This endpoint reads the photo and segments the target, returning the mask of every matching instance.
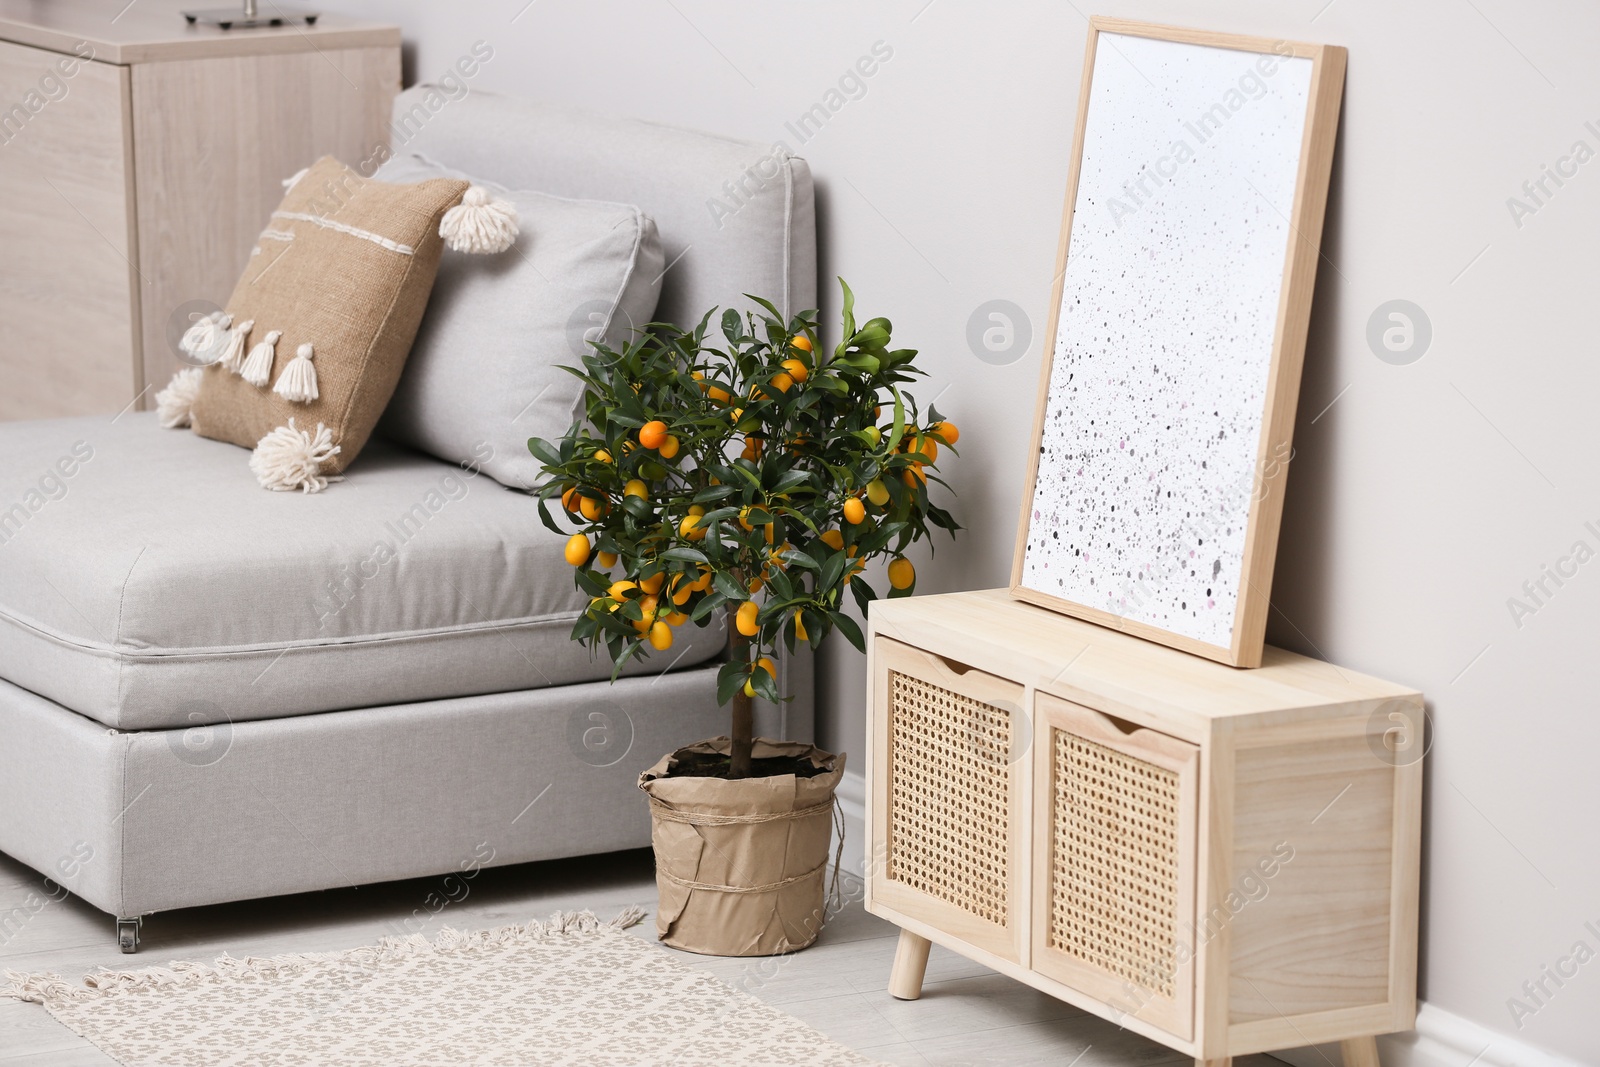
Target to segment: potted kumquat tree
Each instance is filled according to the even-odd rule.
[[[916,574],[904,551],[939,527],[954,534],[959,524],[929,499],[942,449],[953,453],[959,431],[930,408],[925,418],[902,386],[918,376],[912,349],[891,349],[891,323],[881,317],[856,325],[851,290],[843,282],[843,339],[828,357],[818,350],[815,312],[784,319],[769,301],[750,297],[766,314],[724,311],[715,337],[709,312],[691,331],[654,323],[620,351],[598,345],[571,371],[585,383],[585,414],[561,440],[528,442],[548,478],[537,489],[543,522],[569,538],[566,553],[579,588],[591,598],[571,637],[607,654],[618,670],[632,656],[671,649],[675,627],[727,619],[730,652],[718,675],[718,701],[732,709],[729,735],[690,745],[665,757],[640,778],[651,804],[660,896],[657,931],[674,947],[721,955],[764,955],[802,948],[820,931],[834,793],[845,759],[809,745],[754,738],[754,700],[782,701],[774,660],[779,644],[817,646],[834,628],[864,652],[864,635],[844,609],[847,590],[864,614],[876,594],[866,571],[875,560],[887,558],[888,597],[911,595]]]

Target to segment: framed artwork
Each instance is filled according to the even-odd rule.
[[[1030,458],[1011,584],[1015,597],[1232,665],[1259,666],[1345,67],[1344,48],[1187,30],[1098,17],[1091,19]]]

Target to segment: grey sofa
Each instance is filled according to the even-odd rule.
[[[135,949],[140,917],[161,910],[455,871],[464,861],[506,864],[646,845],[649,819],[636,776],[671,747],[726,731],[713,682],[724,633],[684,626],[670,657],[641,662],[619,681],[566,636],[580,604],[558,538],[541,527],[532,498],[452,465],[375,440],[338,487],[317,496],[266,493],[255,485],[241,448],[159,428],[152,413],[0,424],[0,848],[116,918],[124,950]],[[478,92],[441,106],[420,87],[398,97],[393,134],[399,148],[511,187],[636,204],[657,221],[668,261],[657,318],[683,322],[750,292],[786,300],[788,312],[816,305],[814,193],[806,164],[762,146],[638,122],[607,119]],[[761,734],[811,740],[811,663],[806,653],[780,663],[781,685],[795,701],[760,709]],[[389,566],[363,567],[377,534],[401,545]]]

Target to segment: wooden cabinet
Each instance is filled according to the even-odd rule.
[[[1414,1023],[1423,697],[1416,691],[1269,647],[1260,669],[1234,669],[1016,601],[998,590],[877,602],[869,618],[868,910],[903,927],[890,992],[914,1000],[931,940],[1205,1062],[1329,1040],[1347,1042],[1347,1055],[1376,1063],[1373,1035],[1407,1029]]]
[[[0,387],[0,419],[101,411],[114,413],[133,398],[140,388],[136,341],[139,319],[128,68],[0,41],[0,209]]]
[[[177,0],[143,0],[117,12],[91,0],[0,0],[0,250],[0,420],[117,411],[145,405],[176,369],[175,342],[187,305],[225,302],[268,215],[282,195],[281,180],[326,153],[357,166],[388,142],[389,109],[400,86],[399,29],[326,16],[315,25],[228,31],[185,24]]]

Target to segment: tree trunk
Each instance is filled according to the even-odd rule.
[[[730,758],[729,779],[741,779],[750,777],[752,772],[751,756],[753,741],[753,699],[741,685],[736,691],[731,703]],[[749,663],[749,639],[738,631],[736,618],[738,604],[729,604],[728,623],[730,635],[731,655],[737,662]]]

